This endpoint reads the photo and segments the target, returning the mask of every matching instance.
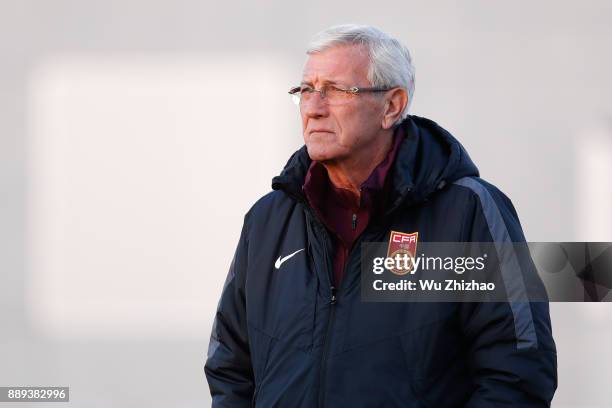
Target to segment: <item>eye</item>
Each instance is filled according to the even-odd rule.
[[[315,89],[310,86],[304,85],[300,87],[300,93],[312,93],[314,90]]]
[[[334,95],[339,95],[344,94],[344,91],[341,89],[337,87],[332,85],[329,85],[325,87],[325,91],[327,94]]]
[[[328,98],[332,101],[347,101],[353,98],[354,94],[344,89],[334,86],[328,86],[326,91]]]

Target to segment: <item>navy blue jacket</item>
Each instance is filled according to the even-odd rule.
[[[418,303],[362,302],[360,296],[360,242],[388,242],[390,231],[418,232],[419,242],[523,242],[524,238],[516,212],[506,195],[479,177],[479,172],[460,143],[432,120],[410,115],[403,123],[405,137],[388,177],[393,177],[390,198],[383,213],[372,220],[351,251],[340,287],[331,287],[333,245],[328,232],[306,202],[301,188],[310,162],[305,146],[292,155],[281,174],[273,179],[273,191],[260,199],[246,214],[240,238],[224,287],[215,317],[205,369],[215,407],[549,407],[557,384],[556,354],[547,302]],[[293,255],[276,268],[277,260],[298,251]]]

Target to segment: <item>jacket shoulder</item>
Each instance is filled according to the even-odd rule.
[[[489,182],[479,177],[464,177],[453,182],[453,186],[464,189],[472,198],[477,207],[477,211],[486,222],[493,236],[493,240],[500,239],[504,236],[504,240],[517,241],[524,241],[525,239],[517,212],[510,198],[501,190],[496,186]]]
[[[257,200],[246,213],[247,218],[260,216],[273,210],[276,210],[284,206],[295,204],[295,200],[287,195],[285,192],[278,190],[274,190],[269,192]]]
[[[296,206],[297,201],[289,196],[285,192],[278,190],[273,190],[263,196],[256,201],[246,213],[244,219],[248,229],[257,226],[264,226],[272,222],[277,222],[283,219]]]
[[[480,177],[463,177],[453,182],[454,185],[467,189],[472,196],[478,199],[481,205],[494,205],[508,209],[512,214],[513,216],[518,218],[515,208],[510,198],[499,188],[495,185]]]

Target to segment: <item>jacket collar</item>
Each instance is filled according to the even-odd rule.
[[[447,131],[431,120],[413,115],[410,115],[398,125],[402,127],[403,132],[399,132],[403,138],[388,177],[391,177],[389,196],[385,213],[387,215],[399,208],[405,206],[413,205],[427,199],[431,194],[458,179],[467,176],[479,176],[478,170],[461,144]],[[306,175],[312,162],[304,145],[291,156],[280,175],[273,178],[271,187],[275,190],[282,190],[293,198],[307,205],[306,199],[302,190]]]

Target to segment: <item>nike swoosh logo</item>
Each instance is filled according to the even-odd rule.
[[[282,264],[289,259],[298,253],[304,250],[306,248],[302,248],[282,258],[279,256],[275,263],[275,268],[278,269],[279,269]]]

